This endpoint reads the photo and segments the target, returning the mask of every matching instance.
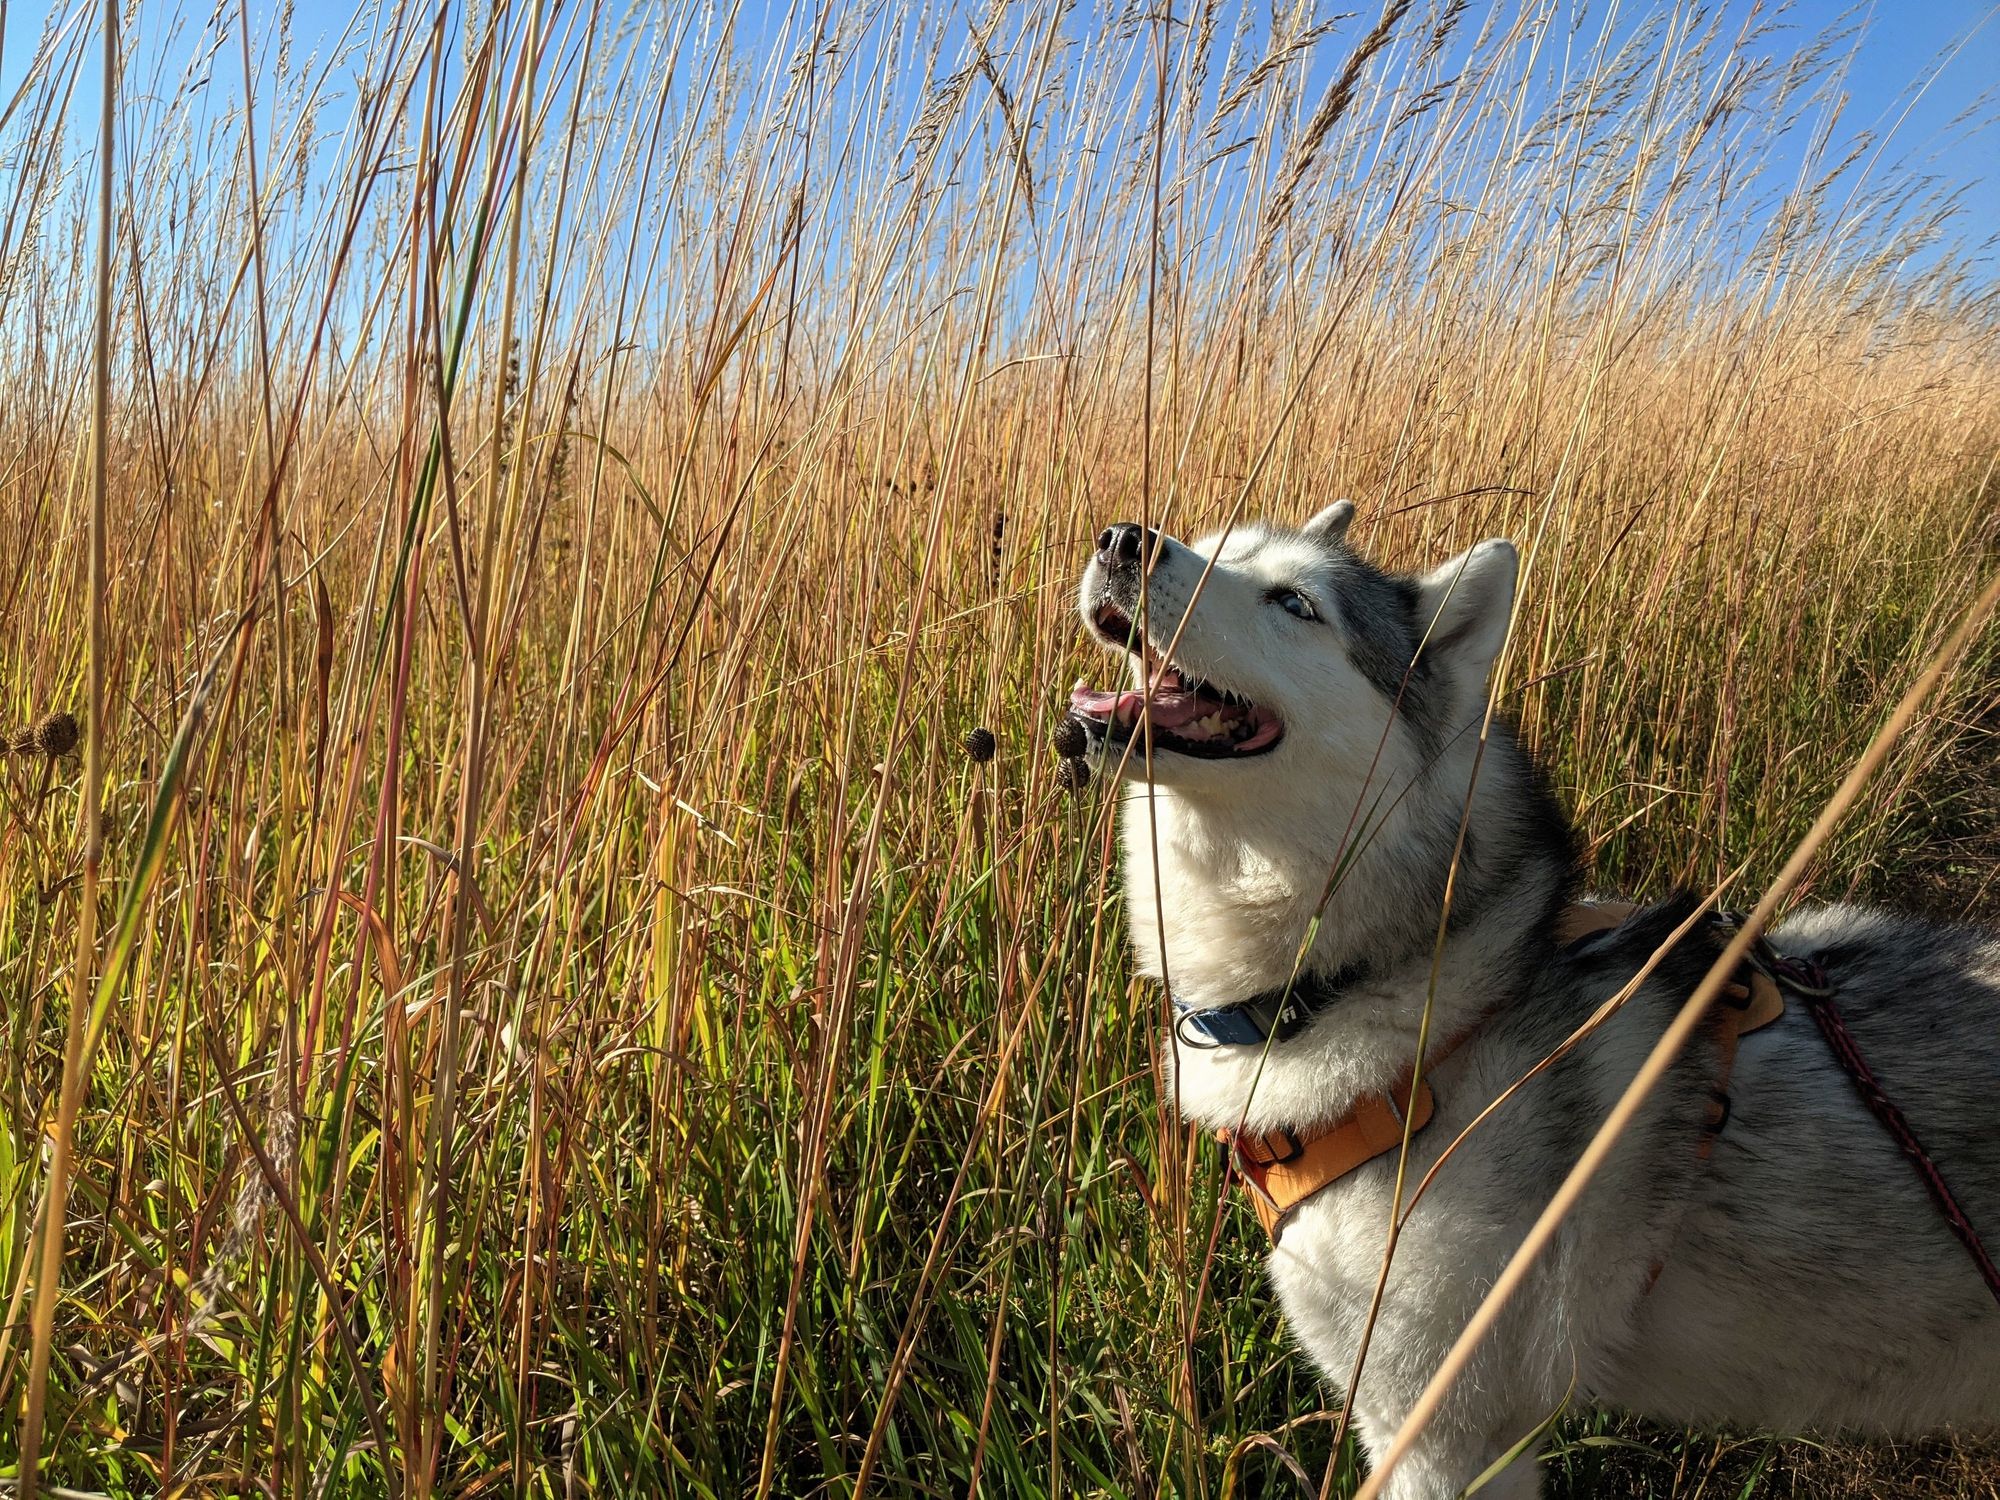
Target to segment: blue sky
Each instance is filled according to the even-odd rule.
[[[2000,77],[2000,5],[1984,0],[1894,0],[1862,9],[1869,23],[1850,77],[1851,125],[1896,132],[1887,158],[1935,159],[1933,170],[1963,186],[1968,238],[1983,239],[2000,233],[2000,141],[1990,129],[1978,136],[1950,128],[1955,117],[1983,103],[1983,118],[1993,117],[1993,86]],[[1846,8],[1820,0],[1811,0],[1797,9],[1802,27],[1832,24]],[[1912,97],[1925,77],[1932,80]]]
[[[1960,195],[1956,239],[1969,247],[2000,241],[2000,133],[1977,128],[1995,114],[1993,80],[2000,79],[2000,0],[1881,0],[1856,6],[1829,0],[1798,0],[1781,17],[1802,42],[1844,21],[1862,26],[1847,83],[1850,102],[1844,125],[1847,136],[1866,129],[1888,140],[1869,168],[1872,179],[1903,172],[1929,173]],[[0,108],[18,85],[27,56],[52,13],[82,27],[93,25],[99,0],[70,0],[52,7],[44,0],[0,0]],[[207,23],[217,0],[136,0],[137,31],[127,44],[142,56],[172,32],[182,46]],[[335,0],[295,0],[294,57],[331,43],[354,19],[354,6]],[[1321,0],[1320,12],[1358,11],[1318,47],[1317,66],[1333,69],[1373,6]],[[743,34],[755,36],[786,9],[743,0]],[[94,62],[79,76],[72,119],[89,121],[95,81]],[[233,38],[215,66],[217,82],[232,95],[240,86]],[[274,0],[249,0],[254,24],[261,35],[278,8]],[[1749,15],[1757,0],[1719,0],[1731,20]],[[1072,12],[1065,25],[1075,31],[1096,24],[1088,5]],[[1634,25],[1648,7],[1620,0],[1621,22]],[[1514,0],[1474,0],[1475,14],[1483,4],[1511,5]],[[221,15],[232,17],[238,0],[223,0]],[[810,14],[810,0],[801,0],[800,13]]]

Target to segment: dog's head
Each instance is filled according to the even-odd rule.
[[[1516,549],[1503,538],[1484,542],[1421,577],[1391,575],[1363,561],[1344,541],[1354,506],[1343,499],[1295,530],[1249,525],[1189,545],[1125,522],[1103,531],[1083,581],[1079,605],[1086,627],[1104,646],[1126,657],[1132,688],[1106,691],[1078,685],[1070,706],[1106,763],[1193,795],[1352,794],[1379,764],[1376,786],[1408,758],[1435,754],[1483,711],[1485,682],[1508,629],[1517,572]]]

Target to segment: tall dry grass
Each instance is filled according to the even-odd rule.
[[[1125,515],[1182,530],[1356,496],[1360,546],[1410,565],[1503,530],[1529,555],[1523,625],[1503,688],[1578,811],[1603,885],[1653,891],[1748,860],[1768,876],[1993,563],[2000,356],[1988,276],[1955,247],[1949,188],[1839,119],[1847,47],[1750,17],[1407,5],[1337,23],[1207,5],[1169,12],[653,9],[499,0],[460,11],[385,3],[318,43],[280,14],[146,12],[115,90],[110,411],[91,421],[94,10],[0,37],[26,81],[1,107],[0,713],[19,726],[86,703],[89,452],[107,451],[104,866],[91,973],[76,972],[88,796],[73,758],[12,754],[0,838],[0,1403],[32,1409],[31,1313],[53,1312],[42,1481],[98,1493],[1259,1493],[1328,1461],[1328,1397],[1289,1351],[1233,1207],[1214,1242],[1217,1167],[1150,1086],[1156,998],[1126,980],[1100,797],[1063,798],[1043,736],[1081,662],[1068,599],[1090,535]],[[1809,883],[1991,914],[1997,677],[1985,646],[1912,735]],[[1641,1457],[1585,1425],[1554,1460],[1570,1485],[1697,1490],[1724,1450],[1656,1433]],[[58,1283],[36,1274],[73,990],[106,1006],[85,1041]],[[988,766],[957,749],[975,724],[999,736]]]

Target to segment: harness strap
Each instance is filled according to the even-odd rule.
[[[1709,1118],[1696,1150],[1706,1161],[1730,1114],[1729,1086],[1741,1038],[1777,1021],[1785,1011],[1784,989],[1798,995],[1863,1102],[1912,1165],[1942,1218],[1967,1252],[1990,1293],[2000,1303],[2000,1272],[1932,1157],[1872,1071],[1841,1016],[1826,971],[1815,961],[1781,955],[1760,937],[1740,970],[1719,994],[1714,1014],[1718,1063]],[[1255,1213],[1275,1245],[1297,1206],[1358,1168],[1400,1147],[1406,1133],[1422,1131],[1436,1111],[1429,1082],[1415,1082],[1413,1068],[1406,1068],[1389,1094],[1364,1094],[1347,1114],[1329,1125],[1296,1133],[1281,1129],[1265,1133],[1216,1131],[1247,1190]],[[1241,1045],[1285,1038],[1319,1008],[1308,1003],[1303,1017],[1265,996],[1219,1011],[1184,1013],[1183,1023],[1197,1022],[1209,1045]],[[1621,925],[1638,909],[1631,904],[1582,902],[1566,909],[1557,923],[1557,939],[1564,947]],[[1430,1057],[1439,1064],[1471,1035],[1471,1027]],[[1664,1267],[1654,1264],[1644,1288],[1649,1292]],[[1724,913],[1716,930],[1728,930],[1736,919]]]
[[[1216,1131],[1261,1223],[1275,1245],[1297,1206],[1362,1166],[1402,1146],[1407,1116],[1412,1137],[1427,1126],[1436,1110],[1429,1081],[1415,1081],[1414,1067],[1406,1068],[1389,1092],[1363,1095],[1346,1114],[1328,1124],[1296,1131],[1280,1129],[1262,1133],[1224,1129]],[[1740,1037],[1778,1020],[1785,1006],[1777,985],[1764,968],[1753,963],[1719,997],[1716,1037],[1720,1058],[1710,1116],[1696,1149],[1706,1160],[1729,1114],[1727,1089]],[[1639,907],[1625,903],[1577,903],[1565,909],[1557,923],[1557,941],[1564,946],[1621,926]],[[1263,1022],[1266,995],[1234,1007],[1182,1014],[1181,1026],[1202,1018],[1209,1045],[1251,1045],[1287,1035],[1267,1022],[1258,1034],[1224,1038],[1220,1028],[1246,1012]],[[1473,1034],[1471,1027],[1429,1054],[1428,1067],[1436,1068]]]
[[[1406,1069],[1389,1094],[1364,1094],[1348,1113],[1330,1125],[1297,1133],[1280,1129],[1265,1133],[1218,1130],[1215,1137],[1229,1150],[1233,1168],[1243,1181],[1253,1210],[1275,1245],[1296,1206],[1366,1163],[1401,1146],[1406,1115],[1412,1134],[1429,1123],[1436,1104],[1428,1082],[1417,1081],[1412,1093],[1413,1069]],[[1433,1065],[1445,1054],[1434,1055]]]
[[[1730,1117],[1730,1097],[1728,1092],[1741,1037],[1771,1025],[1784,1015],[1784,998],[1775,980],[1753,964],[1721,990],[1712,1013],[1720,1021],[1713,1034],[1718,1053],[1717,1080],[1712,1093],[1710,1119],[1696,1150],[1705,1162],[1712,1154],[1715,1142]]]

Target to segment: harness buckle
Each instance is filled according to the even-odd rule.
[[[1726,1088],[1717,1087],[1710,1090],[1709,1095],[1714,1111],[1710,1120],[1703,1126],[1706,1133],[1712,1136],[1719,1135],[1726,1129],[1732,1114],[1733,1106],[1732,1096]]]
[[[1261,1170],[1291,1162],[1304,1154],[1305,1144],[1288,1129],[1280,1127],[1267,1132],[1233,1134],[1231,1144],[1237,1157]],[[1275,1142],[1283,1149],[1272,1149]]]

